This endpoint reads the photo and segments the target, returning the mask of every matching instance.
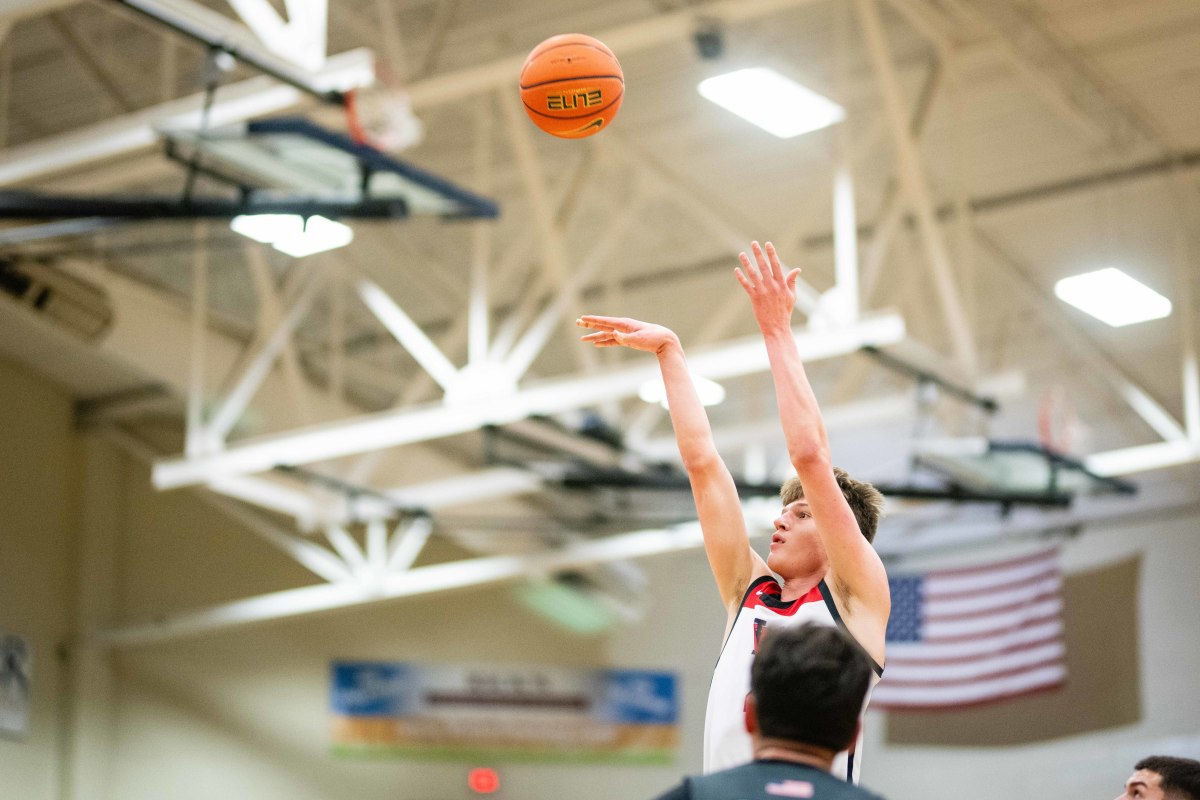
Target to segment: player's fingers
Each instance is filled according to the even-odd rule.
[[[748,292],[753,290],[753,285],[745,275],[741,268],[735,268],[734,273],[735,277],[744,289]]]
[[[610,317],[606,319],[613,331],[628,333],[632,332],[645,325],[643,322],[630,318]]]
[[[751,244],[758,273],[765,277],[770,277],[770,266],[765,257],[762,248],[758,242],[755,241]]]
[[[782,280],[784,275],[783,267],[780,261],[776,250],[772,242],[768,241],[765,246],[770,268],[771,275],[778,280]]]
[[[576,320],[576,324],[581,327],[605,330],[612,329],[614,318],[596,315],[583,315]]]
[[[748,257],[742,262],[747,274],[751,281],[757,284],[761,283],[762,277],[762,263],[759,256],[760,252],[759,244],[756,241],[751,244],[751,252],[753,259]]]
[[[577,319],[577,325],[600,330],[619,330],[628,332],[634,330],[639,326],[643,324],[633,319],[592,315],[584,315]]]
[[[759,277],[757,270],[745,252],[739,253],[739,259],[743,276],[746,280],[746,284],[748,288],[752,288]]]
[[[788,272],[786,279],[786,284],[790,290],[795,291],[796,283],[801,272],[801,268],[794,268]]]

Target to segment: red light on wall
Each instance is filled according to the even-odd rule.
[[[488,794],[493,793],[499,789],[500,782],[498,774],[494,769],[488,768],[475,768],[470,770],[468,777],[468,785],[471,790],[480,794]]]

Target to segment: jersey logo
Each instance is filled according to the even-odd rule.
[[[766,793],[776,796],[794,798],[812,798],[814,795],[814,787],[810,782],[794,780],[785,780],[780,782],[768,783],[765,788]]]
[[[752,655],[757,653],[760,645],[761,636],[766,627],[767,623],[766,620],[755,618],[753,632],[754,645]]]

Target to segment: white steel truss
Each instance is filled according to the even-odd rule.
[[[382,412],[355,419],[313,426],[285,434],[260,437],[233,445],[224,450],[194,458],[167,459],[156,464],[153,471],[154,484],[161,489],[197,484],[233,475],[265,471],[282,464],[297,465],[463,433],[490,424],[502,424],[538,414],[553,414],[598,404],[603,401],[635,396],[643,383],[657,376],[657,367],[650,362],[603,373],[547,380],[509,392],[455,404],[438,403],[417,408]],[[853,326],[817,333],[798,331],[795,336],[803,358],[812,361],[852,352],[866,345],[883,346],[902,340],[905,326],[900,316],[887,313],[864,317]],[[715,380],[767,370],[766,350],[759,336],[696,351],[688,358],[694,373]]]

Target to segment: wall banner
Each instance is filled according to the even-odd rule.
[[[335,662],[332,666],[332,741],[335,754],[432,758],[580,762],[669,763],[678,743],[678,694],[675,673],[627,670],[579,669],[526,666],[478,666],[375,662]]]

